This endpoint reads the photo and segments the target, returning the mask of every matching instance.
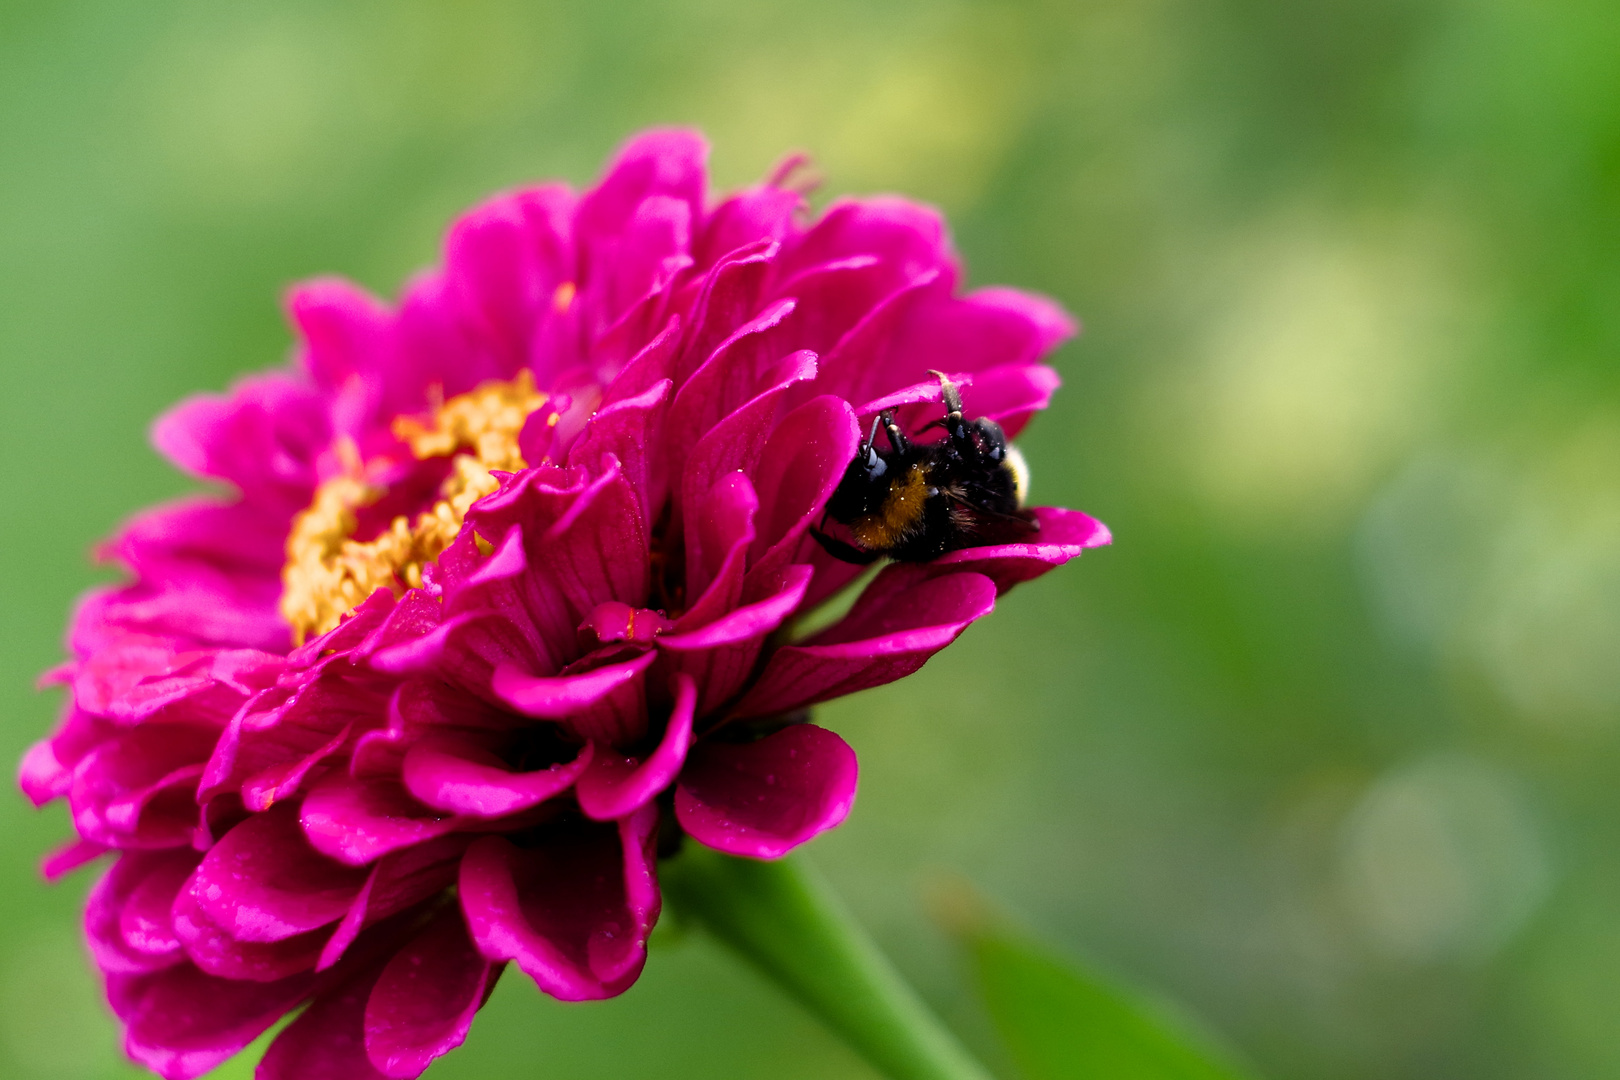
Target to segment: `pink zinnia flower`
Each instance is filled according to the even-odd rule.
[[[891,408],[913,433],[940,413],[939,368],[961,386],[968,408],[1016,434],[1059,382],[1040,361],[1074,326],[1053,302],[1002,288],[958,296],[959,268],[935,213],[897,198],[838,202],[816,219],[782,178],[710,204],[700,137],[660,130],[633,139],[597,186],[581,196],[555,184],[498,196],[451,229],[443,268],[419,276],[394,308],[337,279],[298,287],[288,303],[301,342],[293,366],[181,404],[156,424],[154,441],[178,466],[234,487],[138,515],[106,548],[133,580],[89,595],[72,621],[71,660],[53,675],[71,691],[62,728],[27,754],[20,781],[35,802],[67,797],[79,839],[46,863],[52,875],[110,850],[118,857],[90,896],[85,929],[132,1056],[167,1077],[193,1077],[233,1054],[301,1002],[309,1007],[274,1040],[261,1077],[411,1077],[458,1043],[509,961],[559,999],[612,997],[637,979],[660,904],[655,861],[686,838],[735,855],[774,859],[844,819],[856,793],[856,757],[837,735],[806,722],[807,706],[908,675],[992,607],[998,593],[1108,540],[1105,528],[1076,511],[1040,508],[1028,543],[962,548],[928,563],[889,564],[829,629],[796,638],[794,621],[854,581],[861,569],[831,559],[810,536],[876,413]]]

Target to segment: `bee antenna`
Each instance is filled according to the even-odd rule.
[[[931,369],[927,373],[938,379],[941,385],[944,402],[949,413],[959,416],[963,413],[963,403],[959,392],[955,384],[942,372]]]

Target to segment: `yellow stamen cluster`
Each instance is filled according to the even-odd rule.
[[[547,396],[537,390],[527,369],[510,382],[492,381],[441,403],[426,423],[411,417],[395,420],[394,431],[418,460],[452,456],[452,472],[440,487],[438,502],[411,521],[404,515],[396,516],[384,533],[365,543],[351,539],[357,527],[357,511],[375,502],[385,491],[366,481],[356,453],[345,473],[321,483],[310,506],[295,518],[287,542],[280,610],[300,644],[311,634],[319,635],[337,626],[343,616],[381,587],[399,593],[422,584],[422,567],[437,558],[457,536],[473,503],[500,486],[491,471],[516,471],[526,467],[517,442],[528,416],[543,405]]]

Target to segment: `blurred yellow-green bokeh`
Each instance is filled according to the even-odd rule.
[[[187,486],[144,443],[148,420],[179,396],[282,361],[290,344],[277,296],[293,279],[336,271],[387,294],[429,260],[451,215],[495,189],[550,175],[587,183],[622,136],[652,122],[702,125],[721,185],[749,182],[789,148],[814,153],[829,194],[896,189],[944,207],[975,283],[1010,283],[1058,296],[1087,326],[1056,358],[1067,387],[1025,438],[1038,500],[1081,507],[1112,525],[1117,543],[1018,593],[915,678],[823,710],[862,756],[862,795],[850,822],[811,853],[926,996],[974,1046],[1002,1065],[954,948],[924,915],[929,882],[960,874],[1062,950],[1200,1015],[1269,1078],[1417,1080],[1620,1077],[1620,33],[1614,0],[832,0],[651,2],[0,0],[0,528],[1,756],[10,761],[51,723],[57,700],[31,684],[54,661],[71,598],[96,579],[89,548],[125,514]],[[641,984],[613,1004],[561,1007],[510,975],[463,1048],[430,1077],[872,1077],[792,1004],[697,934],[659,948]],[[0,800],[0,1076],[44,1080],[128,1076],[79,947],[75,914],[90,875],[38,885],[34,860],[69,828],[60,808],[36,814],[18,794]]]

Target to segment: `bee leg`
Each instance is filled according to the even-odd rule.
[[[948,412],[947,422],[953,418],[960,420],[963,410],[963,403],[958,389],[945,373],[931,369],[927,372],[936,378],[941,384],[942,396]]]
[[[878,419],[883,425],[891,446],[896,453],[905,453],[910,447],[909,441],[896,423],[892,412],[886,411],[879,415]]]
[[[947,412],[945,417],[928,425],[924,430],[937,426],[943,427],[953,442],[961,443],[968,439],[968,429],[964,420],[962,400],[958,388],[943,372],[930,369],[929,373],[938,379],[941,385],[942,395]]]
[[[811,527],[809,531],[811,535],[826,552],[834,558],[847,563],[858,565],[868,565],[880,558],[882,553],[862,549],[828,535],[817,528]]]

